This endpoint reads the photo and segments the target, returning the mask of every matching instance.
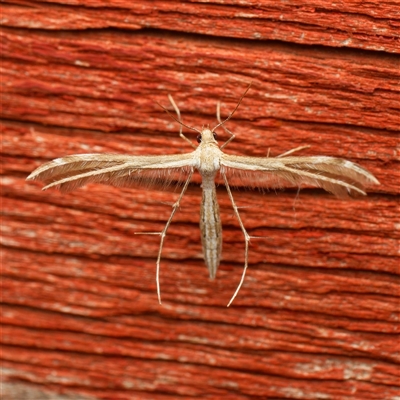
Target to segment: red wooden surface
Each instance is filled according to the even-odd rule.
[[[131,399],[204,398],[245,399],[395,399],[400,389],[398,330],[399,298],[399,165],[398,136],[400,123],[399,6],[393,2],[284,2],[133,2],[64,1],[58,2],[15,1],[2,3],[2,160],[2,351],[3,399]],[[230,309],[225,308],[239,281],[243,264],[244,241],[223,186],[217,187],[224,231],[223,259],[215,281],[210,281],[202,259],[198,222],[201,192],[197,175],[168,231],[161,267],[162,307],[157,302],[155,287],[155,264],[158,248],[158,237],[134,235],[134,232],[161,230],[177,194],[173,187],[165,191],[115,188],[93,184],[65,196],[54,190],[43,192],[39,183],[25,181],[26,176],[41,163],[67,154],[97,152],[140,154],[169,154],[190,151],[188,144],[178,138],[178,128],[155,102],[167,105],[170,92],[181,109],[184,122],[195,127],[215,123],[215,104],[220,99],[225,116],[232,109],[250,81],[254,84],[228,127],[238,136],[225,150],[234,154],[275,155],[304,144],[313,146],[302,153],[338,156],[358,162],[376,175],[382,185],[371,188],[368,197],[342,202],[316,189],[261,193],[247,189],[233,192],[248,231],[253,235],[267,238],[251,241],[249,270],[244,286]]]

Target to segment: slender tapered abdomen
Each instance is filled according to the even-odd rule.
[[[219,265],[222,245],[222,229],[218,204],[216,194],[214,176],[208,177],[203,176],[202,189],[203,189],[200,213],[200,222],[201,238],[205,262],[209,270],[210,278],[214,279]]]

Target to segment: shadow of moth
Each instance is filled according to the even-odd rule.
[[[156,280],[158,300],[161,305],[159,277],[161,255],[164,241],[168,228],[189,184],[195,169],[199,170],[202,180],[202,197],[200,213],[200,225],[202,245],[205,263],[208,267],[210,278],[214,280],[220,261],[222,242],[222,229],[216,193],[215,179],[217,172],[221,175],[245,240],[245,262],[240,282],[228,304],[229,307],[242,286],[248,265],[248,249],[251,236],[247,233],[232,195],[228,180],[245,186],[274,188],[281,187],[286,183],[298,186],[302,184],[311,185],[322,188],[340,198],[352,197],[358,194],[365,195],[365,187],[371,184],[379,184],[378,180],[367,170],[348,160],[325,156],[289,157],[288,155],[307,147],[303,146],[289,151],[277,157],[254,157],[230,155],[222,151],[235,136],[223,125],[231,118],[249,89],[249,85],[234,109],[223,122],[220,117],[220,102],[217,107],[217,118],[219,123],[212,129],[207,127],[200,130],[183,124],[178,107],[169,94],[169,99],[177,115],[173,117],[167,109],[161,106],[175,120],[180,124],[180,136],[195,149],[190,153],[171,155],[139,156],[108,154],[84,154],[72,155],[56,159],[39,167],[30,174],[27,179],[43,181],[46,185],[42,190],[57,187],[64,192],[72,191],[88,183],[101,183],[111,185],[128,187],[138,183],[151,184],[165,184],[175,181],[183,182],[183,187],[177,201],[173,204],[170,216],[162,232],[152,232],[144,233],[160,235],[160,243],[156,267]],[[183,126],[197,132],[198,147],[194,145],[182,132]],[[231,136],[223,145],[218,145],[216,131],[220,126]]]

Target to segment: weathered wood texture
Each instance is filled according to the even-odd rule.
[[[399,42],[400,12],[397,0],[368,1],[360,0],[348,0],[344,2],[315,0],[305,2],[301,0],[287,0],[283,3],[272,0],[227,0],[211,1],[194,0],[175,2],[168,0],[137,1],[133,2],[126,1],[72,0],[44,0],[40,2],[25,0],[5,1],[7,5],[2,11],[2,23],[6,26],[52,30],[72,30],[115,28],[131,30],[146,28],[214,36],[258,40],[278,40],[287,42],[363,49],[399,53],[400,49]]]
[[[7,399],[195,399],[396,399],[399,394],[399,167],[398,136],[400,128],[399,3],[386,1],[309,2],[243,1],[239,2],[101,1],[16,1],[2,3],[2,254],[2,338],[3,396]],[[155,273],[158,237],[137,235],[133,232],[162,230],[177,192],[170,188],[165,191],[115,188],[93,184],[65,196],[54,190],[42,193],[40,184],[25,181],[26,176],[42,162],[68,154],[98,152],[141,154],[169,154],[190,151],[190,147],[178,137],[178,127],[154,102],[168,105],[167,94],[171,92],[181,109],[184,122],[197,127],[215,124],[215,104],[220,99],[225,116],[232,109],[250,81],[254,84],[228,127],[238,136],[225,150],[234,154],[275,155],[304,144],[313,146],[302,154],[321,154],[348,158],[368,168],[382,182],[364,198],[342,202],[316,189],[261,193],[245,189],[233,192],[240,210],[249,233],[266,238],[251,241],[248,277],[232,308],[225,308],[241,276],[245,246],[223,185],[218,187],[224,232],[223,259],[215,281],[209,281],[202,259],[198,224],[201,193],[196,176],[168,232],[161,267],[162,307],[156,302]]]

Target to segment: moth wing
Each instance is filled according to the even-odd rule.
[[[44,190],[53,187],[57,187],[63,192],[69,192],[89,183],[99,183],[122,187],[129,187],[138,185],[153,186],[166,186],[173,182],[184,182],[193,167],[193,157],[192,153],[177,155],[145,156],[133,156],[110,154],[86,154],[72,155],[56,159],[40,166],[28,176],[27,180],[39,180],[45,183]]]
[[[229,179],[230,184],[237,186],[246,186],[264,188],[282,188],[290,185],[294,186],[307,185],[322,188],[340,198],[353,197],[359,195],[365,195],[365,188],[372,184],[379,184],[378,180],[368,171],[357,164],[344,159],[322,156],[269,158],[265,157],[249,157],[224,154],[221,163],[221,170]]]

